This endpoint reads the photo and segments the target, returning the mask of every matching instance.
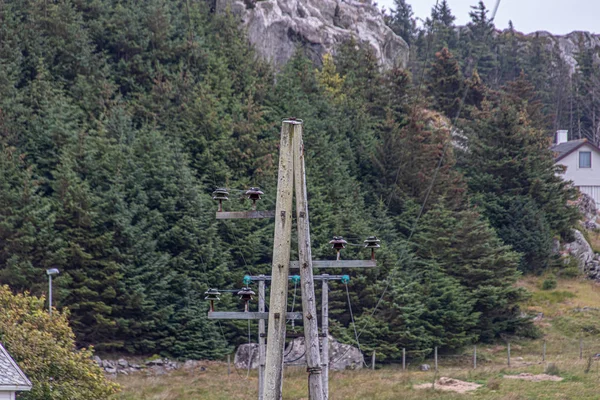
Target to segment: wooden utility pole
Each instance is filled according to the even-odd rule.
[[[273,255],[272,262],[272,284],[270,294],[270,310],[269,314],[264,387],[264,400],[280,400],[282,393],[283,357],[286,329],[286,315],[288,284],[289,267],[291,244],[292,212],[293,188],[293,140],[296,133],[301,127],[300,122],[285,120],[282,125],[280,144],[280,151],[275,220]]]
[[[323,396],[324,400],[328,400],[329,396],[329,351],[328,328],[329,324],[328,321],[329,317],[328,312],[328,298],[329,286],[327,277],[330,275],[324,273],[322,283],[322,325],[321,329],[322,335],[322,363],[323,369],[322,373],[323,383]]]
[[[258,400],[264,400],[264,386],[265,364],[265,352],[266,338],[265,319],[258,319],[258,332],[259,354],[259,363],[258,386]],[[258,293],[259,297],[258,302],[258,312],[265,312],[265,280],[263,279],[258,281]],[[259,276],[264,278],[264,275]]]
[[[321,374],[322,370],[319,347],[318,322],[317,317],[312,260],[306,182],[303,141],[302,137],[302,123],[294,124],[295,131],[292,136],[293,147],[294,171],[298,241],[298,249],[300,269],[302,301],[306,356],[310,400],[323,400],[323,383]]]

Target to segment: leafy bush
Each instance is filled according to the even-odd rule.
[[[55,310],[51,317],[44,307],[44,299],[24,294],[13,295],[8,286],[0,286],[0,339],[6,348],[32,382],[33,386],[32,391],[20,393],[19,400],[62,400],[66,399],[89,400],[106,399],[118,390],[118,386],[105,378],[102,371],[92,359],[92,349],[75,350],[74,335],[67,321],[68,313]]]
[[[544,280],[542,286],[542,290],[551,290],[556,288],[557,286],[557,281],[555,277],[554,276],[550,276]]]

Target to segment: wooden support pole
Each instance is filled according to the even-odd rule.
[[[329,375],[329,351],[328,328],[329,325],[328,320],[328,296],[329,290],[328,279],[325,278],[327,274],[323,274],[322,285],[322,326],[321,330],[322,334],[322,364],[323,396],[324,400],[329,399],[329,387],[328,383]]]
[[[377,262],[370,260],[338,260],[340,261],[332,260],[312,260],[313,269],[322,268],[373,268],[377,266]],[[290,268],[295,269],[300,268],[301,263],[298,261],[290,261]]]
[[[298,126],[296,122],[287,120],[282,123],[276,205],[273,254],[272,263],[272,284],[270,294],[270,309],[269,314],[265,372],[264,395],[264,400],[280,400],[282,396],[283,370],[283,354],[285,345],[286,323],[286,315],[289,267],[291,243],[293,189],[293,138]]]
[[[507,345],[507,364],[510,368],[511,363],[510,362],[511,355],[509,354],[511,353],[510,350],[510,342],[508,342]]]
[[[406,350],[404,347],[402,350],[402,369],[405,370],[406,368]]]
[[[477,367],[477,347],[478,346],[474,345],[473,356],[473,368],[476,369]]]
[[[545,341],[544,339],[543,344],[542,361],[546,362],[546,339]]]
[[[438,371],[438,348],[436,345],[434,348],[434,357],[435,367],[435,371]]]
[[[264,386],[265,364],[266,328],[264,319],[258,319],[258,331],[259,353],[258,389],[258,400],[264,400]],[[258,283],[258,293],[259,297],[258,302],[258,312],[265,312],[265,280],[260,280]]]
[[[324,395],[323,388],[321,358],[320,359],[318,325],[314,284],[311,247],[307,194],[304,155],[304,146],[302,138],[302,124],[297,122],[294,126],[295,131],[292,136],[294,165],[294,179],[296,202],[296,217],[298,237],[298,252],[300,267],[302,302],[307,368],[309,375],[308,379],[309,391],[309,400],[322,400]]]
[[[252,320],[269,319],[269,313],[265,312],[236,312],[218,311],[213,312],[209,312],[207,316],[209,320],[210,319],[218,319],[241,320]],[[302,313],[298,312],[288,312],[284,315],[284,319],[289,320],[298,320],[302,319]]]
[[[252,211],[228,212],[216,212],[216,219],[251,219],[270,218],[274,218],[276,212],[271,210],[269,211],[258,211],[254,210]]]

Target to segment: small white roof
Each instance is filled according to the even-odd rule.
[[[8,353],[0,342],[0,391],[29,391],[32,387],[32,383],[27,377]]]

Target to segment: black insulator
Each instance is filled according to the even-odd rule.
[[[250,189],[245,192],[245,194],[248,198],[249,199],[253,201],[260,200],[262,195],[265,194],[257,187],[251,187]]]
[[[364,241],[364,247],[367,248],[380,248],[380,240],[378,240],[376,236],[370,236],[365,240]]]
[[[334,236],[332,240],[328,243],[332,244],[332,248],[338,250],[338,251],[345,248],[347,243],[341,236]]]
[[[218,289],[211,288],[204,293],[205,295],[205,300],[218,301],[220,300],[220,297],[219,297],[221,293],[218,290]]]

